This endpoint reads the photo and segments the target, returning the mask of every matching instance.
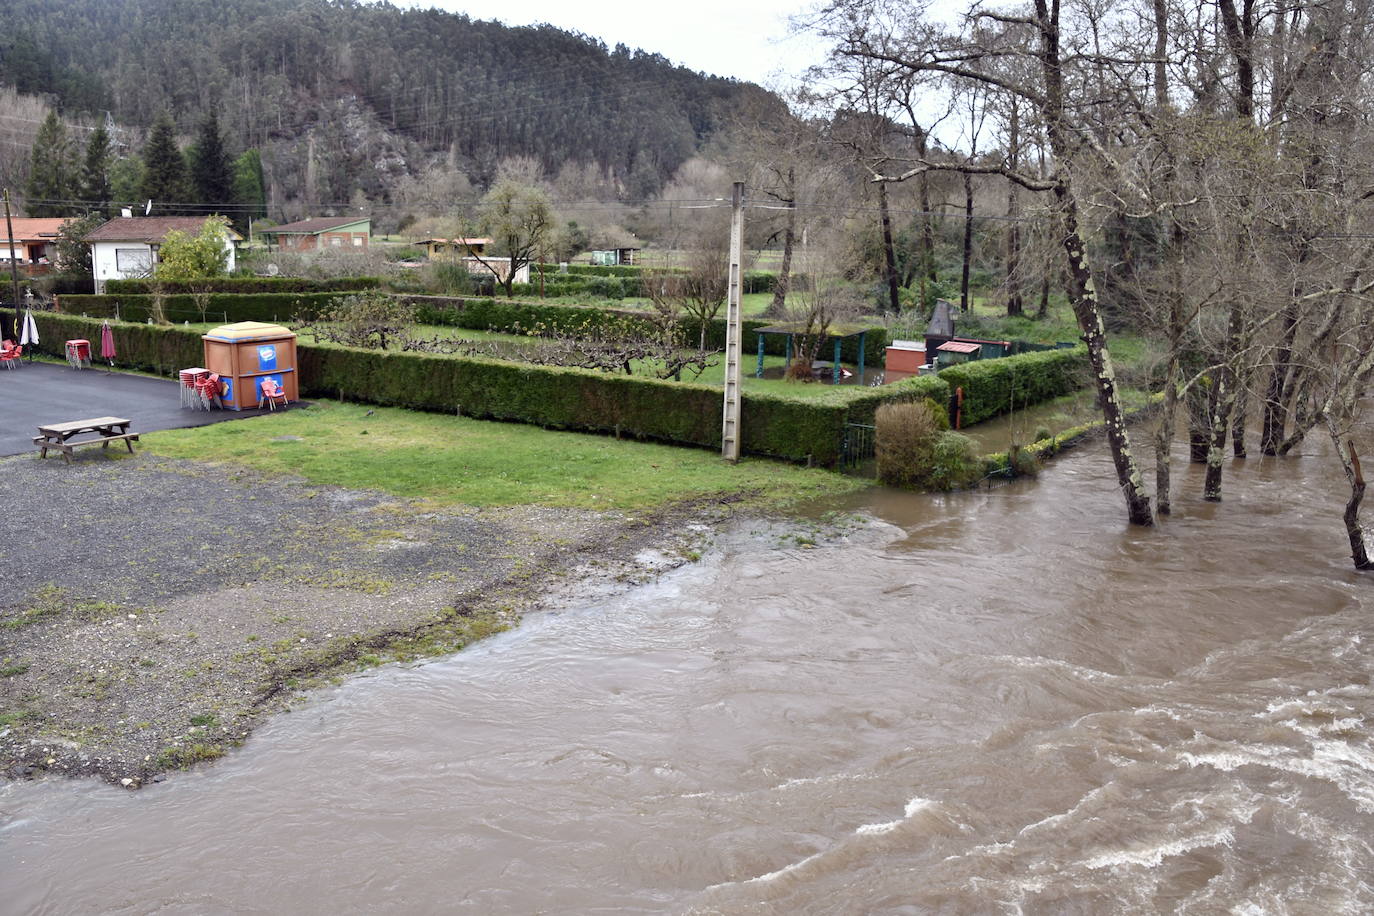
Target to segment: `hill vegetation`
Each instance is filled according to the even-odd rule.
[[[0,82],[23,94],[44,96],[68,117],[109,110],[120,124],[141,132],[166,111],[188,136],[209,114],[217,115],[232,150],[260,149],[274,200],[300,200],[305,208],[388,199],[406,179],[438,165],[486,187],[502,159],[528,157],[550,176],[567,167],[590,169],[629,199],[656,194],[677,169],[721,129],[730,106],[743,101],[782,108],[782,103],[757,86],[697,73],[650,54],[545,26],[512,28],[437,10],[418,10],[346,0],[90,0],[60,4],[15,0],[8,5],[7,30],[0,38]],[[135,137],[114,137],[116,145],[140,146]]]

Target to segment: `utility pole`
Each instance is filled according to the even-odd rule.
[[[730,257],[724,378],[724,398],[722,444],[722,457],[732,463],[737,462],[740,454],[741,430],[741,309],[743,226],[743,182],[734,182],[732,192],[732,215],[730,245]]]
[[[21,325],[19,286],[17,272],[17,264],[14,247],[15,241],[12,226],[9,189],[5,189],[3,194],[5,210],[7,240],[9,248],[8,256],[9,260],[12,286],[13,303],[15,312],[13,331],[15,340],[19,340]]]

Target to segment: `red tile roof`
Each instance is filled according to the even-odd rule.
[[[62,218],[12,218],[14,239],[20,241],[41,241],[55,239],[61,226],[66,220]],[[5,223],[0,220],[0,238],[8,238],[8,234],[5,230]]]
[[[136,217],[112,219],[87,235],[86,242],[109,241],[133,241],[149,243],[160,243],[170,231],[177,230],[193,236],[199,232],[208,217],[200,216],[186,217]],[[240,240],[240,236],[230,228],[230,238]]]

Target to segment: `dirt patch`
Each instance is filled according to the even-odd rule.
[[[452,651],[515,623],[522,612],[568,588],[634,581],[685,560],[711,529],[689,521],[725,510],[703,505],[657,517],[529,508],[493,510],[441,509],[376,493],[327,488],[139,454],[118,461],[99,456],[72,464],[22,457],[0,461],[9,492],[23,494],[6,509],[7,534],[0,549],[6,587],[0,595],[0,766],[10,779],[53,773],[95,775],[132,788],[177,767],[220,756],[299,691],[362,666]]]

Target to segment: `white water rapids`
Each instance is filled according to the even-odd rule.
[[[267,725],[225,760],[137,792],[62,780],[0,786],[0,911],[7,913],[689,912],[726,913],[1130,912],[1351,913],[1374,910],[1374,746],[1368,731],[1374,712],[1374,578],[1351,571],[1340,520],[1343,484],[1323,457],[1236,464],[1221,507],[1199,502],[1200,476],[1181,470],[1175,516],[1153,531],[1128,528],[1105,455],[1094,447],[1058,460],[1038,480],[949,498],[878,492],[857,508],[865,523],[811,550],[761,524],[726,531],[703,560],[623,595],[548,615],[449,659],[358,676]]]

